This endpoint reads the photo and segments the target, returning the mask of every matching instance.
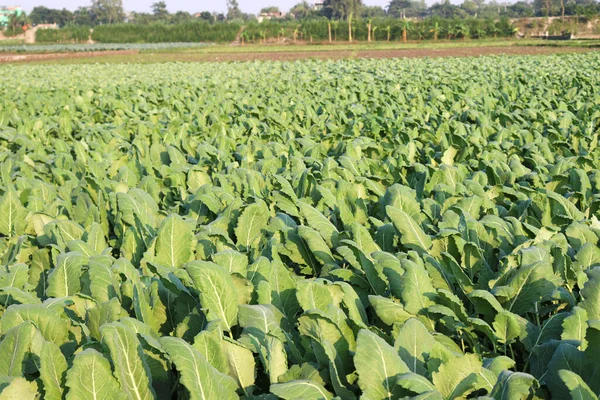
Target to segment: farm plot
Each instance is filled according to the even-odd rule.
[[[465,59],[314,61],[283,63],[38,66],[0,66],[0,106],[0,398],[91,399],[101,398],[282,399],[316,399],[595,398],[600,392],[600,236],[599,57],[598,53],[537,57],[488,57]]]

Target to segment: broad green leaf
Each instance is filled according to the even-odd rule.
[[[100,327],[103,342],[107,344],[115,370],[115,375],[119,381],[123,392],[130,398],[139,400],[144,399],[152,399],[156,396],[151,384],[150,372],[143,355],[143,351],[135,332],[121,323],[108,323]]]
[[[562,324],[563,330],[561,337],[562,340],[576,340],[582,343],[581,348],[585,350],[587,343],[585,338],[587,329],[587,313],[585,309],[575,306],[572,311],[571,315],[565,318]]]
[[[386,324],[390,326],[396,323],[402,324],[403,323],[415,315],[409,313],[405,310],[403,305],[388,298],[380,296],[369,295],[369,301],[377,316]]]
[[[235,379],[241,389],[246,393],[251,393],[255,380],[255,367],[254,356],[250,350],[233,341],[225,339],[222,344],[227,361],[230,376]]]
[[[366,328],[366,326],[368,319],[367,313],[361,300],[356,292],[351,285],[345,282],[335,282],[334,284],[340,287],[344,294],[342,300],[342,306],[345,310],[348,316],[354,324],[361,328]]]
[[[206,359],[210,365],[220,372],[227,374],[229,373],[229,367],[222,343],[222,332],[216,328],[212,330],[206,330],[199,333],[194,339],[193,347],[195,347]]]
[[[375,242],[367,229],[363,225],[355,223],[350,226],[352,232],[353,240],[357,245],[361,251],[365,254],[369,256],[373,253],[381,250]]]
[[[160,342],[181,375],[181,381],[188,391],[191,399],[205,400],[218,399],[234,399],[238,398],[235,392],[237,385],[233,379],[228,376],[221,373],[212,367],[205,358],[198,350],[181,339],[172,337],[162,337]]]
[[[318,232],[311,228],[304,226],[298,226],[298,232],[299,236],[306,242],[310,250],[314,255],[316,259],[320,261],[323,264],[335,264],[335,261],[331,252],[328,246]]]
[[[600,248],[593,243],[586,243],[580,248],[574,258],[578,261],[575,264],[578,269],[584,270],[596,266],[600,265]]]
[[[69,324],[62,320],[59,314],[53,309],[40,304],[25,304],[23,305],[13,305],[6,310],[0,320],[0,333],[5,333],[10,329],[20,325],[25,321],[31,321],[36,325],[46,340],[60,346],[66,342],[68,338],[69,328]]]
[[[290,321],[301,310],[297,298],[296,284],[297,278],[281,261],[273,261],[269,266],[265,273],[265,277],[268,281],[269,285],[270,303],[277,307]]]
[[[423,376],[419,375],[415,373],[410,372],[400,375],[397,380],[397,385],[401,386],[402,388],[418,394],[430,392],[436,390],[432,383]]]
[[[101,327],[103,324],[113,322],[119,320],[120,318],[128,316],[128,314],[121,306],[121,304],[117,298],[113,298],[109,301],[98,304],[87,312],[86,319],[86,324],[89,330],[91,337],[97,340],[101,340]]]
[[[344,366],[349,366],[351,363],[349,352],[351,346],[349,341],[354,342],[354,337],[349,337],[344,334],[348,333],[333,320],[332,316],[323,311],[315,310],[309,312],[305,312],[302,316],[298,318],[298,330],[301,335],[308,337],[317,343],[328,341],[334,345],[337,355],[343,362]],[[327,366],[329,362],[325,354],[315,354],[320,363]]]
[[[588,400],[596,400],[599,398],[597,396],[582,379],[579,375],[571,371],[567,370],[559,370],[558,373],[561,379],[565,384],[570,392],[571,399]]]
[[[232,278],[224,268],[213,263],[198,261],[193,261],[185,265],[186,270],[194,282],[194,286],[200,293],[200,299],[202,307],[207,311],[207,318],[209,321],[220,320],[228,331],[237,323],[238,305],[238,294]]]
[[[68,389],[66,396],[66,400],[114,400],[131,398],[131,394],[121,391],[121,387],[113,375],[109,361],[100,353],[94,349],[88,348],[75,356],[72,367],[66,372],[66,385]],[[130,356],[136,356],[135,353]]]
[[[66,372],[68,367],[64,356],[57,345],[46,340],[42,345],[42,348],[40,356],[40,377],[43,383],[44,394],[44,398],[48,400],[58,400],[62,399],[65,385]]]
[[[572,345],[567,342],[562,342],[555,350],[547,367],[546,374],[544,379],[554,399],[555,398],[569,398],[570,394],[570,390],[561,379],[559,374],[561,370],[570,371],[580,376],[584,376],[588,372],[590,372],[588,364],[584,353]]]
[[[297,282],[297,296],[298,302],[305,311],[313,309],[323,310],[327,308],[328,305],[333,304],[333,299],[329,290],[322,280],[303,280]]]
[[[415,318],[411,318],[404,323],[401,328],[399,333],[396,337],[394,346],[400,356],[409,368],[411,372],[421,375],[427,375],[427,371],[425,366],[425,362],[428,357],[431,350],[436,342],[434,338],[429,332],[425,326]]]
[[[282,338],[283,334],[277,318],[274,311],[278,311],[273,306],[269,305],[241,305],[239,308],[239,325],[245,328],[256,328],[266,335],[267,334],[271,333]]]
[[[3,215],[0,219],[0,234],[7,237],[11,237],[14,235],[22,234],[26,224],[26,218],[29,212],[22,205],[16,192],[12,187],[13,186],[9,184],[4,194],[0,200],[0,215]]]
[[[406,272],[402,275],[401,288],[401,297],[405,310],[411,314],[415,315],[433,304],[436,296],[436,291],[433,286],[429,274],[425,268],[412,261],[405,261],[402,266]]]
[[[136,225],[135,221],[136,217],[144,226],[148,226],[151,228],[155,228],[157,224],[157,217],[158,207],[151,195],[140,189],[134,188],[127,193],[117,193],[117,201],[119,210],[122,214],[122,218],[124,222],[132,226]]]
[[[302,217],[305,218],[309,226],[318,232],[323,237],[330,248],[333,248],[336,243],[339,232],[337,228],[320,212],[316,209],[303,201],[299,201],[298,204]]]
[[[396,398],[400,392],[397,386],[397,379],[400,374],[404,374],[410,372],[409,368],[396,352],[393,347],[388,344],[381,338],[375,334],[365,329],[359,331],[357,338],[357,346],[354,361],[359,381],[359,385],[365,397],[375,399],[389,399]]]
[[[493,399],[500,400],[528,399],[537,387],[537,383],[534,377],[529,374],[505,370],[501,372],[495,385],[490,395]]]
[[[216,253],[211,255],[212,259],[214,263],[221,266],[227,270],[230,274],[237,273],[243,276],[246,276],[248,265],[248,258],[246,255],[233,250],[229,250]]]
[[[557,215],[561,217],[567,218],[573,221],[581,221],[584,217],[583,213],[577,209],[575,205],[563,196],[552,191],[546,191],[547,196],[550,200],[553,215]]]
[[[427,251],[432,247],[432,243],[431,239],[411,216],[402,210],[391,206],[386,206],[386,213],[396,228],[401,233],[400,242],[407,248],[422,253]]]
[[[578,306],[585,310],[589,319],[600,319],[600,267],[595,267],[587,272],[589,278],[580,292],[582,299]]]
[[[515,339],[519,337],[523,332],[524,326],[516,315],[507,311],[503,311],[497,314],[492,325],[494,329],[494,332],[500,343],[507,344],[511,343]]]
[[[238,246],[243,249],[255,248],[263,235],[262,231],[267,227],[269,216],[269,211],[264,202],[260,201],[260,202],[252,204],[246,207],[238,219],[235,231]]]
[[[285,400],[303,399],[310,400],[330,400],[334,397],[323,386],[315,382],[307,380],[296,380],[285,383],[282,383],[271,385],[270,392]]]
[[[478,375],[482,368],[480,359],[474,354],[469,354],[462,357],[454,357],[440,366],[438,371],[432,374],[432,380],[435,386],[445,399],[454,399],[468,394],[477,389],[476,386],[478,379]]]
[[[539,302],[543,298],[550,295],[556,287],[553,281],[553,272],[551,263],[542,261],[526,265],[520,266],[517,271],[513,274],[507,285],[513,289],[513,292],[505,305],[506,310],[514,313],[520,315],[533,310],[536,302]]]
[[[119,283],[117,278],[111,269],[112,263],[108,257],[101,256],[99,257],[92,257],[90,258],[88,271],[90,280],[89,288],[91,295],[96,301],[101,302],[109,301],[112,297],[119,297]]]
[[[163,220],[158,231],[155,249],[156,253],[155,262],[167,266],[176,267],[180,267],[184,264],[192,259],[193,253],[193,249],[195,245],[195,238],[188,224],[179,216],[173,214]]]
[[[22,377],[16,377],[11,380],[9,384],[1,390],[0,395],[0,400],[31,400],[38,399],[40,395],[37,386],[35,382],[31,382]]]
[[[57,264],[50,272],[48,276],[48,286],[46,294],[50,297],[55,297],[57,298],[70,296],[78,293],[81,289],[80,279],[82,272],[82,267],[86,261],[86,258],[78,252],[61,253],[57,259]]]
[[[33,338],[37,331],[34,325],[30,322],[25,322],[8,330],[0,343],[0,369],[0,375],[18,377],[24,375],[25,364],[29,357],[30,348]]]

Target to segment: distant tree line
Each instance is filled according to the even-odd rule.
[[[227,14],[211,13],[206,11],[193,14],[181,11],[170,13],[164,1],[154,2],[150,13],[134,12],[127,14],[123,11],[122,0],[93,0],[89,7],[82,7],[75,11],[50,9],[42,6],[34,8],[28,18],[32,24],[57,23],[62,29],[52,31],[37,31],[36,40],[47,43],[82,42],[92,39],[103,43],[146,42],[203,42],[226,42],[238,39],[243,43],[288,40],[298,41],[377,40],[465,39],[514,35],[515,30],[510,22],[510,18],[558,16],[577,16],[591,19],[599,13],[600,5],[596,0],[534,0],[530,2],[522,0],[512,4],[501,4],[493,0],[465,0],[459,5],[452,4],[447,0],[427,7],[424,0],[391,0],[386,9],[376,6],[365,6],[361,0],[325,0],[321,9],[316,9],[305,1],[297,4],[283,17],[258,23],[255,16],[243,13],[236,0],[227,0]],[[280,13],[277,6],[262,8],[261,14]],[[94,27],[94,32],[90,34],[89,27]]]
[[[534,0],[530,1],[520,0],[512,4],[481,0],[465,0],[459,5],[452,4],[447,0],[443,0],[428,7],[424,0],[391,0],[385,9],[378,6],[365,6],[361,0],[325,0],[322,8],[316,9],[306,1],[302,1],[291,8],[284,19],[300,21],[310,19],[326,18],[332,20],[364,19],[375,18],[416,18],[437,17],[449,19],[465,19],[474,18],[485,19],[561,16],[571,16],[575,15],[589,17],[597,15],[600,11],[600,2],[593,0]],[[29,21],[34,24],[50,24],[55,23],[60,26],[75,25],[93,26],[117,23],[146,24],[184,24],[199,20],[203,20],[211,23],[227,21],[250,22],[255,20],[255,16],[241,11],[237,0],[227,0],[227,13],[213,13],[205,11],[192,14],[183,11],[169,12],[165,1],[154,2],[151,13],[138,12],[124,13],[122,0],[93,0],[89,7],[81,7],[74,11],[53,9],[42,6],[35,7],[29,15]],[[277,6],[262,8],[261,13],[276,13],[280,11]]]

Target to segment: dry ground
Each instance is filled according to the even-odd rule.
[[[337,49],[312,51],[278,51],[274,52],[264,51],[230,52],[191,53],[179,52],[161,52],[151,53],[134,50],[106,51],[79,53],[19,54],[0,54],[0,63],[13,62],[42,62],[65,63],[100,62],[166,62],[170,61],[189,62],[222,62],[268,60],[291,61],[310,58],[319,59],[374,58],[431,57],[462,57],[503,54],[508,55],[538,55],[594,51],[594,48],[566,47],[545,47],[523,46],[498,47],[492,46],[472,46],[474,47],[442,48],[382,49],[367,49],[359,50]]]

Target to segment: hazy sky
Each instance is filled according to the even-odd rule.
[[[203,11],[207,10],[209,11],[226,12],[226,0],[212,0],[214,1],[201,0],[196,2],[188,0],[166,0],[167,7],[170,12],[180,11],[179,10],[191,12]],[[81,6],[88,6],[92,0],[0,0],[0,4],[9,4],[21,5],[27,13],[35,6],[41,5],[51,8],[67,9],[74,10]],[[275,5],[286,11],[301,0],[238,0],[241,10],[247,13],[257,14],[262,7]],[[159,0],[123,0],[124,7],[126,11],[150,12],[151,4]],[[365,5],[374,5],[387,6],[390,0],[364,0]],[[310,4],[312,0],[307,0]]]

